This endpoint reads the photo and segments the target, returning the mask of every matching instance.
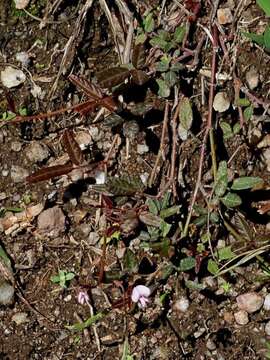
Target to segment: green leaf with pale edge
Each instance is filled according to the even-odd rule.
[[[164,98],[167,98],[170,94],[170,88],[165,81],[161,79],[157,79],[156,81],[158,84],[159,89],[158,90],[158,95]]]
[[[233,135],[233,133],[230,125],[224,121],[220,123],[220,127],[221,127],[223,133],[223,137],[225,140],[231,138]]]
[[[220,199],[225,206],[229,208],[234,208],[232,207],[240,206],[242,202],[242,201],[239,195],[232,193],[228,192],[224,197]]]
[[[259,177],[240,177],[236,179],[233,182],[231,189],[234,190],[241,190],[250,189],[254,187],[263,183],[263,180]]]
[[[180,105],[179,116],[180,123],[184,129],[188,131],[191,127],[193,120],[193,114],[191,105],[189,100],[187,97],[183,97],[180,101]]]
[[[227,165],[226,161],[221,161],[219,164],[218,170],[217,173],[217,180],[215,186],[215,194],[219,197],[223,196],[225,193],[227,189],[228,182]]]
[[[268,0],[257,0],[258,7],[259,5],[263,11],[264,11],[266,15],[270,17],[270,1]]]
[[[231,249],[231,246],[227,246],[223,248],[217,250],[217,256],[220,261],[224,260],[228,260],[234,258],[235,256],[235,255]]]
[[[263,46],[264,46],[264,36],[263,34],[259,35],[255,33],[253,33],[243,32],[243,35],[247,37],[258,44],[258,45]]]
[[[246,121],[249,121],[251,118],[253,114],[253,106],[252,105],[248,106],[246,109],[245,107],[244,113],[244,117]]]
[[[149,33],[153,31],[154,29],[155,24],[154,21],[152,13],[149,13],[143,21],[144,29],[145,31]]]
[[[186,31],[184,26],[179,26],[175,29],[174,36],[174,41],[178,43],[182,43],[183,39],[184,39],[185,33]]]
[[[207,269],[211,274],[216,275],[218,273],[219,269],[217,264],[214,260],[210,259],[208,260]]]
[[[194,268],[196,264],[196,261],[194,257],[187,257],[185,258],[180,261],[179,270],[185,272],[183,271],[187,271],[190,270]]]

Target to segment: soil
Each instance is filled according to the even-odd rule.
[[[0,359],[20,360],[37,359],[47,360],[66,359],[201,359],[269,359],[270,332],[265,330],[270,318],[265,306],[248,314],[248,323],[239,325],[233,315],[239,310],[236,299],[242,293],[257,293],[264,299],[269,291],[269,211],[259,212],[269,199],[269,175],[265,148],[257,147],[269,132],[269,93],[270,55],[266,50],[241,34],[245,31],[263,33],[268,19],[255,2],[219,1],[219,8],[229,8],[234,18],[224,25],[218,23],[215,11],[206,0],[196,16],[196,1],[107,1],[117,36],[113,32],[102,1],[59,1],[31,0],[25,11],[16,9],[13,2],[2,0],[0,8],[0,71],[9,66],[23,71],[28,79],[20,85],[9,89],[1,84],[0,161],[1,166],[0,187],[1,245],[11,261],[15,297],[9,305],[0,305]],[[136,74],[128,77],[115,86],[102,89],[103,97],[112,95],[122,109],[112,112],[98,99],[92,111],[82,115],[76,111],[68,111],[57,116],[23,121],[5,120],[6,111],[18,114],[26,107],[28,115],[42,114],[81,103],[90,99],[67,78],[71,73],[99,85],[99,73],[120,65],[116,43],[123,52],[129,28],[127,10],[132,13],[135,37],[143,26],[147,37],[145,52],[148,60],[141,69],[149,75],[149,81],[139,85],[134,83]],[[211,13],[218,27],[219,43],[216,74],[228,76],[229,80],[217,81],[214,92],[226,91],[231,107],[225,112],[214,111],[212,122],[217,163],[225,161],[228,168],[228,189],[236,178],[244,176],[263,178],[263,185],[241,191],[242,205],[228,209],[220,200],[213,201],[213,161],[210,143],[206,141],[199,189],[187,233],[183,234],[198,177],[204,133],[209,112],[210,78],[201,74],[203,68],[211,71],[212,47],[206,29],[212,33]],[[156,80],[163,77],[156,67],[164,52],[149,42],[162,28],[172,35],[179,25],[189,30],[185,45],[178,45],[168,52],[173,59],[180,58],[181,70],[177,72],[177,82],[171,87],[169,97],[161,96]],[[166,221],[171,227],[169,233],[154,240],[142,236],[161,227],[161,213],[149,213],[149,200],[161,201],[170,193],[170,206],[180,206]],[[256,251],[265,245],[266,249],[237,265],[239,259],[233,258],[234,268],[219,277],[209,271],[209,259],[215,259],[220,269],[231,257],[218,260],[214,255],[219,248],[229,247],[243,258],[247,251]],[[175,131],[173,117],[183,96],[192,103],[193,121],[186,138],[181,138]],[[67,164],[79,142],[82,147],[82,164],[73,164],[73,171],[62,176],[49,176],[47,167]],[[130,298],[131,291],[139,283],[150,287],[151,293],[149,305],[142,310]],[[248,106],[236,106],[237,79],[253,97]],[[104,314],[93,324],[80,331],[69,327],[86,320],[94,314]],[[51,280],[61,269],[75,276],[63,286]],[[250,90],[245,77],[250,68],[259,74],[259,85]],[[96,170],[108,172],[111,184],[95,186]],[[198,62],[193,62],[193,56],[181,59],[187,48],[194,50],[204,35],[205,40],[198,52]],[[153,186],[145,185],[140,179],[152,173],[161,145],[162,155],[157,163]],[[44,211],[60,207],[59,218],[41,217]],[[38,173],[39,169],[46,169],[43,181],[33,181],[25,176]],[[169,119],[165,139],[161,143],[166,106],[169,106]],[[220,125],[223,121],[236,130],[227,139]],[[62,142],[65,130],[72,134],[72,151]],[[77,303],[79,291],[89,294],[89,305]],[[144,18],[151,13],[156,27],[147,31]],[[28,53],[29,62],[23,65],[15,55],[22,52]],[[181,269],[181,261],[186,258],[195,260],[196,265]],[[240,118],[251,103],[253,112],[250,119]],[[178,308],[180,299],[188,300],[188,308],[184,311]],[[39,203],[41,211],[32,216],[28,211]],[[27,317],[20,324],[13,320],[22,313]],[[253,234],[248,240],[243,234],[243,227]],[[236,224],[239,217],[246,220],[241,229]],[[0,264],[0,276],[9,282]],[[35,96],[34,87],[40,87],[41,93]],[[85,174],[85,165],[95,165]],[[211,220],[212,213],[219,218],[216,222]],[[212,241],[203,241],[208,233]],[[197,220],[205,216],[203,224]]]

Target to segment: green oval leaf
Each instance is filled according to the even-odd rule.
[[[222,198],[221,199],[222,202],[226,207],[231,208],[241,205],[242,201],[239,195],[232,193],[228,193]]]
[[[236,179],[233,182],[231,189],[234,190],[241,190],[250,189],[254,187],[263,183],[263,180],[259,177],[240,177]]]
[[[215,194],[219,197],[223,196],[225,193],[227,189],[228,182],[227,165],[226,161],[221,161],[219,164],[218,170],[217,173],[217,180],[215,186]]]

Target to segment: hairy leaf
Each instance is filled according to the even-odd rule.
[[[259,177],[240,177],[236,179],[233,182],[231,189],[236,190],[240,190],[251,189],[263,183],[263,180]]]
[[[183,97],[180,101],[180,106],[179,117],[180,123],[183,128],[188,131],[191,127],[193,120],[193,114],[191,105],[189,100],[187,97]]]
[[[133,195],[137,192],[140,192],[144,190],[144,186],[140,178],[136,176],[133,177],[126,175],[123,176],[118,178],[119,177],[114,177],[108,178],[106,185],[106,189],[111,193],[118,196],[121,195]]]
[[[226,161],[221,161],[219,164],[218,170],[217,173],[217,179],[215,185],[215,194],[219,197],[220,197],[224,195],[227,189],[228,182],[227,165]]]
[[[104,88],[111,88],[123,82],[129,76],[130,72],[128,69],[121,67],[114,67],[102,71],[97,74],[97,78],[101,87]]]
[[[229,208],[234,208],[232,207],[240,206],[242,202],[242,201],[239,195],[238,195],[234,193],[230,193],[230,192],[225,195],[225,196],[220,199],[225,206]]]
[[[68,78],[71,82],[87,96],[90,98],[97,99],[95,100],[100,99],[103,97],[103,93],[100,88],[96,85],[93,84],[86,79],[82,77],[79,77],[73,74],[70,74]]]
[[[146,58],[145,49],[144,44],[136,44],[133,50],[132,58],[132,62],[133,66],[137,69],[144,67]]]
[[[149,77],[144,71],[140,70],[131,70],[130,72],[132,76],[133,81],[138,85],[140,85],[140,86],[146,83],[149,79]]]
[[[62,165],[58,165],[44,168],[37,171],[33,174],[27,177],[26,181],[30,183],[34,183],[47,180],[60,176],[65,175],[72,171],[74,167],[74,165],[69,163],[69,164]]]
[[[74,136],[73,131],[69,129],[70,130],[65,130],[62,139],[63,144],[69,156],[69,157],[73,164],[77,165],[81,165],[83,163],[84,159],[84,157],[79,145],[75,139]]]

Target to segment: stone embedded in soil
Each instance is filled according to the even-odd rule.
[[[55,206],[55,207],[47,209],[41,213],[38,217],[37,224],[38,232],[43,235],[46,235],[51,237],[55,237],[59,235],[61,233],[65,231],[65,216],[63,212],[59,206]]]
[[[264,150],[262,156],[264,161],[267,168],[267,171],[270,172],[270,148],[268,148]]]
[[[250,292],[248,293],[242,294],[237,297],[236,299],[238,307],[241,310],[243,310],[249,313],[253,313],[257,311],[262,307],[264,300],[262,296],[254,292]]]
[[[48,148],[47,145],[41,143],[36,141],[34,141],[26,148],[25,153],[26,157],[32,162],[41,162],[49,158],[50,153]]]
[[[266,311],[269,311],[270,309],[270,294],[267,294],[265,297],[263,307]]]
[[[208,350],[212,351],[216,349],[216,345],[214,341],[212,339],[208,339],[206,343],[206,346]]]
[[[138,144],[137,147],[137,153],[141,155],[148,152],[149,151],[149,147],[145,144]]]
[[[5,281],[0,284],[0,305],[10,305],[13,303],[14,299],[14,291],[15,293],[14,287]]]
[[[16,60],[20,62],[24,67],[28,67],[30,63],[30,57],[28,53],[24,51],[22,52],[20,52],[16,53]]]
[[[21,10],[26,8],[28,5],[30,1],[31,0],[14,0],[16,9],[17,9]]]
[[[13,141],[11,145],[11,150],[15,152],[20,152],[22,148],[22,143],[18,141]]]
[[[259,84],[259,74],[257,70],[255,68],[251,68],[246,74],[246,79],[248,87],[252,90],[256,89]]]
[[[26,177],[29,176],[29,171],[24,168],[20,166],[14,165],[12,165],[10,175],[13,182],[17,183],[24,182]]]
[[[24,312],[19,312],[15,314],[12,317],[12,321],[13,321],[18,325],[25,323],[29,321],[28,316],[28,314]]]
[[[178,312],[186,312],[188,310],[190,303],[189,305],[189,300],[187,298],[183,297],[179,298],[181,299],[176,300],[176,301],[173,305],[173,310],[177,311]]]
[[[230,105],[230,101],[226,93],[224,92],[220,92],[216,94],[214,99],[213,106],[214,110],[220,113],[224,112],[229,109]]]
[[[1,76],[0,74],[2,84],[6,87],[9,88],[15,87],[23,83],[26,79],[26,77],[24,73],[20,70],[14,68],[10,66],[8,66],[2,71],[1,72]]]
[[[268,321],[265,326],[265,331],[266,335],[270,336],[270,321]]]
[[[221,8],[217,10],[217,17],[219,24],[224,25],[229,24],[233,22],[233,17],[230,8]]]
[[[234,317],[237,324],[240,325],[244,325],[248,324],[249,321],[248,314],[247,312],[243,310],[239,310],[238,312],[234,313]]]

